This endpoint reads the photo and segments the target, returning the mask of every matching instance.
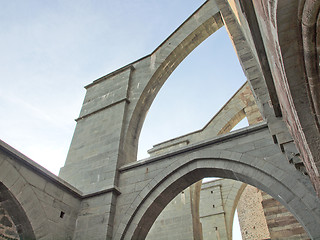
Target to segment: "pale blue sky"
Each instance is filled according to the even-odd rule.
[[[1,139],[56,174],[63,165],[71,140],[75,125],[74,119],[78,117],[85,92],[83,87],[100,77],[150,53],[196,10],[205,1],[195,0],[125,0],[119,1],[103,0],[27,0],[0,0],[0,77],[1,81],[0,96],[0,107],[1,111],[0,126]],[[202,128],[245,81],[241,68],[224,27],[204,42],[186,58],[167,81],[151,107],[141,134],[139,149],[139,157],[146,157],[146,151],[159,142]]]

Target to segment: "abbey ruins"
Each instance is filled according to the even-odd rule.
[[[232,0],[208,0],[167,39],[149,55],[96,80],[85,87],[87,92],[82,107],[66,161],[58,177],[52,174],[4,142],[0,142],[0,239],[162,239],[231,239],[233,214],[237,205],[244,239],[320,239],[320,150],[319,121],[320,117],[319,98],[319,18],[320,0],[272,0],[266,1]],[[156,145],[149,152],[151,157],[137,162],[137,151],[139,135],[147,112],[159,90],[170,75],[188,54],[223,25],[227,30],[248,82],[237,92],[203,129]],[[249,127],[229,132],[244,117],[248,119]],[[248,209],[258,203],[260,210],[251,214],[240,209]],[[216,177],[221,179],[202,184],[201,180],[207,177]]]

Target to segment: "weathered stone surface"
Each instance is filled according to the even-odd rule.
[[[99,79],[87,86],[87,92],[65,165],[61,170],[60,176],[72,185],[53,175],[4,143],[0,141],[0,195],[1,205],[8,213],[21,236],[27,239],[144,239],[156,218],[168,203],[185,188],[205,177],[224,177],[250,184],[268,193],[288,208],[299,221],[312,239],[320,239],[320,203],[318,198],[320,190],[319,165],[319,110],[317,98],[318,80],[318,60],[312,57],[316,51],[316,21],[320,6],[317,1],[264,1],[208,0],[163,43],[150,55]],[[261,124],[217,137],[204,134],[199,138],[189,141],[172,142],[157,149],[158,153],[144,161],[136,162],[138,140],[145,116],[156,95],[168,77],[185,57],[203,41],[225,24],[251,88],[257,105],[267,125]],[[231,115],[225,114],[222,121],[207,127],[220,129],[221,134],[230,130],[236,121],[246,114],[252,113],[253,120],[259,117],[258,111],[250,104]],[[296,224],[292,231],[285,229],[275,232],[277,239],[281,234],[288,237],[302,232]],[[270,226],[279,226],[293,221],[291,217],[274,221]],[[300,154],[301,162],[290,158],[291,153]]]
[[[6,163],[6,169],[10,169],[11,180],[6,174],[0,175],[0,204],[12,219],[12,226],[16,226],[19,237],[25,239],[38,239],[50,235],[54,238],[61,238],[62,235],[64,239],[72,238],[76,219],[80,205],[81,197],[81,192],[75,189],[49,172],[45,170],[6,144],[1,141],[0,150],[0,156],[3,161],[2,166]],[[65,194],[74,199],[71,206],[68,202],[63,203],[63,195]],[[7,229],[2,235],[6,236],[10,233],[15,229]],[[8,228],[7,216],[0,219],[2,224],[7,223]],[[60,231],[52,231],[57,228]],[[18,168],[14,167],[18,164]]]
[[[267,222],[265,218],[262,203],[261,205],[262,197],[260,191],[256,188],[248,185],[244,191],[238,204],[238,214],[242,237],[244,240],[257,239],[269,239],[270,237],[269,228],[268,230]]]

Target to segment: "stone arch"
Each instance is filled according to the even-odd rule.
[[[229,132],[242,120],[246,117],[248,118],[249,124],[253,124],[261,121],[262,118],[257,106],[255,105],[255,101],[249,86],[247,81],[231,98],[221,109],[210,121],[203,129],[202,131],[212,132],[212,136],[224,134]]]
[[[6,188],[4,184],[0,182],[0,207],[2,208],[8,213],[14,224],[16,229],[16,234],[18,234],[20,239],[35,239],[35,237],[33,229],[29,220],[24,210],[20,204],[17,200],[9,190],[10,189]]]
[[[49,228],[47,220],[47,217],[44,212],[42,205],[37,196],[33,190],[32,187],[24,177],[20,174],[19,170],[23,167],[11,160],[10,157],[6,157],[5,162],[1,164],[1,168],[5,169],[5,174],[0,174],[0,197],[1,205],[6,209],[16,225],[19,226],[18,232],[21,238],[22,239],[40,239],[46,232]],[[19,232],[20,228],[21,232]]]
[[[234,179],[254,186],[264,191],[272,196],[280,202],[292,212],[306,230],[310,236],[316,239],[320,237],[320,229],[317,227],[320,222],[320,218],[317,212],[319,210],[320,204],[311,189],[301,197],[301,192],[306,191],[306,185],[301,181],[297,180],[293,173],[289,171],[285,171],[262,159],[255,158],[254,163],[251,156],[242,155],[232,152],[222,150],[201,155],[199,157],[197,153],[192,153],[188,156],[184,156],[182,160],[176,161],[166,168],[151,181],[141,192],[140,197],[135,200],[127,212],[125,216],[131,216],[123,220],[121,225],[126,226],[123,233],[117,233],[120,239],[144,239],[150,228],[158,215],[171,200],[180,192],[185,188],[205,177],[217,177]],[[311,197],[315,203],[312,207],[310,204]],[[229,156],[225,158],[222,156]]]
[[[223,26],[223,21],[221,17],[219,9],[216,5],[215,1],[208,0],[191,16],[166,40],[148,56],[149,60],[149,70],[153,71],[148,78],[142,91],[139,95],[137,102],[135,105],[129,120],[124,144],[126,159],[125,163],[134,162],[136,159],[139,137],[145,117],[153,101],[160,89],[178,65],[199,45],[216,31]]]
[[[262,121],[262,117],[256,104],[248,83],[247,81],[228,101],[212,118],[203,128],[199,130],[155,145],[152,149],[148,150],[148,153],[153,156],[160,154],[164,152],[169,151],[180,146],[179,143],[183,142],[187,142],[190,144],[204,140],[212,137],[230,132],[240,121],[247,117],[250,125],[255,124]]]
[[[250,125],[255,124],[262,121],[262,117],[255,102],[254,97],[250,89],[248,82],[245,82],[240,88],[208,123],[200,130],[175,139],[174,141],[170,140],[164,143],[157,144],[154,148],[148,151],[153,156],[171,150],[175,147],[179,146],[179,143],[184,142],[189,142],[189,144],[203,140],[210,137],[228,133],[242,120],[243,120],[246,116]],[[199,186],[192,188],[192,193],[190,188],[190,194],[193,194],[193,197],[190,204],[193,212],[193,223],[194,229],[200,229],[200,223],[196,219],[200,220],[199,213],[199,206],[193,206],[200,203],[200,196],[202,181],[200,181],[190,186]],[[231,240],[233,218],[237,205],[242,193],[246,186],[246,184],[242,184],[242,187],[237,191],[230,215],[228,215],[227,231]],[[196,213],[194,209],[198,209]]]

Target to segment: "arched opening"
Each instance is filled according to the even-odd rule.
[[[157,141],[168,139],[196,130],[201,129],[212,116],[218,115],[218,110],[225,104],[227,109],[235,108],[233,112],[229,111],[228,116],[221,121],[219,126],[214,127],[214,131],[207,130],[209,136],[213,136],[244,127],[248,125],[248,121],[246,117],[246,111],[242,111],[245,108],[239,97],[239,102],[228,105],[227,102],[241,86],[245,80],[243,73],[232,46],[230,40],[224,27],[223,27],[197,47],[178,67],[172,74],[163,86],[152,105],[144,124],[140,139],[144,140],[149,143],[157,136],[163,137]],[[200,184],[195,184],[191,194],[188,188],[182,192],[180,197],[172,200],[171,205],[181,204],[180,209],[185,205],[186,199],[193,194],[195,198],[199,198],[201,187],[201,181]],[[161,225],[166,224],[166,216],[168,222],[174,221],[170,214],[180,214],[174,213],[172,208],[163,210],[164,218],[159,220]],[[197,229],[200,222],[196,218],[188,216],[184,220],[188,219],[192,222],[189,228],[189,232],[185,229],[183,234],[189,234],[193,231],[192,226]],[[198,118],[195,122],[195,111],[192,106],[205,111],[207,116]],[[144,136],[146,127],[150,129],[154,126],[148,137]],[[207,88],[206,95],[199,87],[197,90],[197,85],[202,85]],[[203,102],[198,101],[190,96],[202,97]],[[191,114],[187,115],[185,109],[191,109]],[[191,128],[182,124],[189,121]],[[199,62],[193,69],[194,62]],[[233,69],[233,71],[227,71],[226,68]],[[157,237],[153,236],[149,239],[157,239]],[[172,124],[172,127],[168,126],[168,122]],[[221,43],[227,46],[220,47]],[[182,75],[181,72],[185,72],[186,76]],[[193,212],[192,205],[189,210]],[[231,236],[232,232],[227,226]],[[231,217],[233,220],[234,209]],[[199,224],[193,224],[196,220]],[[197,74],[202,77],[197,78]],[[172,110],[167,115],[166,112]],[[170,121],[172,117],[175,121]],[[140,157],[141,155],[141,145],[140,147]],[[180,113],[179,108],[183,109]],[[210,65],[216,65],[211,68]],[[227,87],[229,92],[225,91]],[[167,91],[171,92],[166,95]],[[188,98],[192,99],[188,102]],[[166,106],[165,110],[162,106]],[[161,119],[161,115],[165,117]],[[200,201],[195,199],[192,201]],[[190,68],[192,71],[190,75]]]
[[[140,159],[148,157],[147,150],[151,149],[153,145],[200,129],[207,124],[210,120],[244,83],[246,80],[228,35],[225,28],[223,27],[216,32],[197,47],[184,59],[170,76],[158,93],[149,110],[143,125],[139,140],[138,151],[138,159]]]
[[[145,78],[146,82],[143,82],[144,87],[134,108],[128,124],[128,129],[126,133],[124,145],[125,163],[130,163],[136,161],[137,159],[138,142],[142,126],[146,115],[154,99],[165,82],[180,63],[198,46],[211,35],[223,26],[223,21],[220,14],[219,9],[214,1],[207,1],[191,16],[165,41],[151,54],[147,57],[150,65],[148,71],[151,70],[150,78]]]
[[[232,46],[228,35],[223,27],[201,44],[182,62],[172,74],[161,89],[149,111],[140,137],[140,145],[143,140],[150,144],[155,137],[161,137],[157,141],[165,140],[202,128],[208,120],[218,112],[219,108],[223,106],[241,86],[245,82],[245,78]],[[241,128],[248,125],[248,121],[245,114],[241,101],[239,99],[238,108],[222,121],[220,120],[221,125],[207,136],[213,136]],[[195,111],[192,106],[202,110],[206,111],[206,117],[199,118],[195,121]],[[185,189],[181,194],[181,199],[183,206],[186,199],[186,194],[193,195]],[[202,85],[208,88],[204,95],[202,90],[196,85]],[[204,100],[202,103],[193,98],[195,96]],[[147,129],[151,129],[148,136],[144,135]],[[182,124],[189,121],[193,127]],[[172,199],[173,205],[178,202],[180,197],[178,196],[177,201]],[[191,109],[191,113],[187,115],[185,109]],[[223,92],[227,86],[229,92]],[[141,147],[139,144],[140,150],[140,156],[147,156],[141,154]],[[160,224],[164,224],[165,220],[162,219]],[[226,68],[234,70],[227,72]],[[186,229],[183,234],[189,234]],[[168,222],[172,221],[169,215]],[[181,75],[182,71],[187,75]],[[200,184],[199,193],[200,195],[201,183]],[[202,76],[197,79],[197,75]],[[175,120],[171,122],[171,117]],[[172,124],[168,127],[168,122]],[[166,210],[163,215],[167,215]],[[222,42],[225,46],[221,47]],[[171,210],[171,214],[174,214]],[[168,111],[172,112],[166,113]]]
[[[317,214],[313,212],[308,203],[303,201],[299,202],[299,207],[297,207],[297,199],[295,196],[299,195],[299,191],[306,188],[301,182],[296,181],[295,189],[289,187],[287,183],[281,181],[281,178],[292,178],[291,181],[295,181],[291,173],[279,173],[279,176],[272,174],[277,168],[271,165],[267,166],[268,170],[264,171],[247,163],[242,163],[235,159],[204,158],[206,159],[193,159],[182,165],[176,164],[176,168],[172,169],[170,174],[159,183],[154,183],[154,189],[147,194],[142,202],[134,213],[122,239],[130,238],[131,239],[144,239],[156,218],[164,208],[176,195],[180,194],[185,188],[201,179],[205,177],[218,177],[232,179],[251,184],[276,198],[280,202],[294,214],[310,235],[315,238],[320,236],[319,229],[313,228],[319,220]]]
[[[36,239],[30,222],[25,212],[16,199],[9,190],[4,184],[0,182],[0,223],[1,227],[0,232],[0,238],[2,237],[5,239]]]
[[[277,238],[281,239],[286,238],[309,239],[307,234],[298,222],[295,217],[291,215],[283,205],[264,192],[254,187],[235,180],[227,179],[215,179],[202,184],[200,193],[200,201],[197,206],[194,206],[194,193],[189,187],[177,195],[166,207],[157,218],[150,230],[146,239],[151,240],[160,239],[165,236],[170,236],[170,238],[181,237],[184,239],[201,239],[205,240],[214,239],[238,240],[243,239],[272,239]],[[245,199],[245,208],[240,209],[240,227],[238,216],[236,209],[243,190],[255,195]],[[199,207],[199,215],[194,214],[194,208]]]
[[[161,236],[170,235],[170,237],[181,236],[185,239],[211,239],[215,237],[222,239],[235,239],[242,239],[237,216],[236,217],[236,232],[233,231],[234,216],[241,194],[247,185],[240,182],[228,179],[210,178],[206,178],[185,189],[176,197],[171,201],[161,213],[147,236],[149,240],[157,239]],[[232,117],[222,125],[221,129],[216,132],[223,133],[226,131],[233,131],[248,125],[248,120],[244,114],[239,114],[235,110]],[[214,182],[220,182],[215,186],[218,190],[211,186],[210,192],[208,197],[208,186]],[[267,231],[260,233],[265,239],[270,236]],[[257,119],[253,120],[253,116],[249,115],[251,122],[258,121]],[[225,108],[230,110],[230,104],[227,103]],[[244,91],[239,89],[240,95],[243,95]],[[240,99],[238,99],[237,105],[241,105]],[[214,204],[208,204],[208,202],[214,201]],[[268,226],[263,226],[266,230]],[[233,108],[237,109],[232,103]],[[173,226],[175,226],[172,232]]]
[[[200,183],[200,187],[199,192],[195,191],[197,184],[192,185],[183,191],[168,204],[158,217],[149,232],[146,239],[149,240],[159,239],[163,236],[168,235],[173,238],[176,236],[183,236],[182,239],[216,239],[218,235],[222,239],[241,239],[241,233],[238,225],[238,231],[233,231],[235,209],[240,196],[246,184],[229,179],[224,179],[212,178],[211,181]],[[200,198],[198,202],[194,201],[197,197]],[[237,219],[235,219],[235,224],[237,224]],[[199,213],[195,212],[197,209]]]

